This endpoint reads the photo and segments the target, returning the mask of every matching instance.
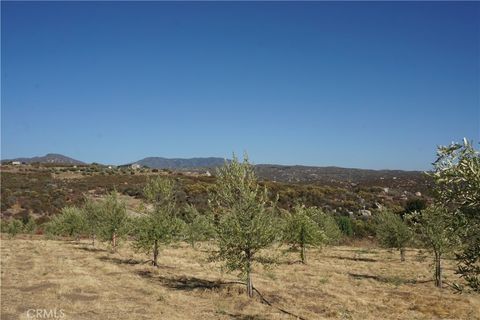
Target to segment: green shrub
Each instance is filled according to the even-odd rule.
[[[14,219],[9,222],[8,223],[6,229],[7,233],[9,234],[11,238],[14,238],[17,234],[21,233],[23,228],[23,224],[20,220]]]
[[[350,218],[345,216],[341,216],[336,218],[336,221],[340,230],[343,234],[344,235],[351,237],[353,235],[353,231],[352,222]]]
[[[370,220],[364,220],[356,219],[352,221],[352,223],[353,235],[358,238],[362,238],[370,236],[374,236],[376,233],[375,224],[373,220],[369,219]]]

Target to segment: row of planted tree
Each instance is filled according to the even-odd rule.
[[[337,243],[342,236],[341,227],[333,216],[313,207],[308,208],[299,203],[291,213],[278,208],[275,201],[270,201],[267,190],[259,186],[252,167],[246,158],[241,162],[235,158],[217,171],[216,188],[209,196],[209,212],[201,215],[192,204],[180,208],[175,199],[175,182],[167,177],[160,176],[150,180],[144,188],[145,197],[148,202],[143,213],[137,216],[128,215],[125,205],[114,191],[101,201],[87,201],[82,208],[68,207],[46,225],[45,231],[48,235],[78,237],[89,235],[94,246],[96,238],[109,242],[114,251],[121,239],[130,238],[135,249],[149,253],[153,265],[157,266],[160,248],[175,241],[188,241],[193,247],[197,241],[214,240],[216,245],[211,255],[214,259],[225,262],[227,269],[239,272],[246,282],[248,296],[253,296],[252,272],[255,265],[275,262],[268,249],[276,245],[288,244],[299,251],[302,263],[306,263],[306,248]],[[405,260],[405,251],[408,246],[426,247],[434,254],[434,277],[436,286],[442,287],[442,272],[441,261],[444,256],[456,254],[459,273],[474,291],[479,291],[480,233],[479,213],[480,193],[480,161],[477,153],[468,142],[440,148],[433,176],[436,182],[438,197],[437,202],[424,210],[402,216],[388,212],[381,212],[375,216],[375,227],[378,242],[387,247],[400,250],[400,260]]]

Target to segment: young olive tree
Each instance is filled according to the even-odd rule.
[[[62,208],[61,213],[53,218],[48,224],[46,229],[49,234],[57,236],[67,236],[75,239],[78,241],[80,237],[85,231],[85,220],[81,211],[82,210],[76,207],[70,206]]]
[[[148,253],[152,253],[152,263],[156,268],[158,265],[159,248],[160,244],[168,244],[179,237],[183,228],[183,222],[177,216],[177,207],[175,197],[174,182],[170,179],[163,177],[158,177],[148,181],[144,189],[145,197],[152,207],[152,209],[148,210],[145,215],[136,220],[134,231],[134,248]]]
[[[114,191],[109,194],[100,202],[99,217],[100,226],[99,235],[103,241],[110,241],[113,250],[116,250],[119,238],[126,235],[128,233],[129,223],[129,218],[126,209],[126,204],[118,199],[118,192]]]
[[[437,159],[434,165],[434,171],[430,174],[433,178],[435,183],[435,190],[439,200],[443,205],[449,207],[455,218],[457,233],[461,238],[463,245],[462,251],[457,254],[458,268],[457,273],[466,280],[471,289],[480,293],[480,155],[478,151],[474,149],[472,143],[464,139],[463,143],[453,143],[448,146],[439,146],[437,153]]]
[[[95,242],[97,235],[99,235],[101,230],[102,204],[91,200],[87,199],[82,209],[82,212],[84,216],[85,222],[85,231],[88,233],[92,240],[92,246],[95,246]]]
[[[441,260],[444,255],[453,252],[453,250],[459,246],[459,240],[456,234],[452,214],[444,207],[436,205],[433,205],[424,210],[419,213],[415,212],[408,216],[412,222],[421,240],[426,247],[433,251],[434,255],[434,261],[435,271],[434,275],[435,281],[435,285],[440,288],[442,287],[442,269]]]
[[[310,213],[310,217],[315,221],[323,232],[325,236],[326,240],[326,244],[333,245],[338,243],[342,237],[342,232],[339,227],[334,217],[330,214],[324,212],[318,208],[313,207],[309,209]]]
[[[317,214],[317,208],[307,208],[299,205],[295,207],[294,212],[286,217],[284,225],[283,236],[284,241],[296,247],[300,247],[300,255],[302,263],[306,264],[306,246],[312,246],[317,247],[323,244],[327,239],[325,234],[317,223],[311,218]]]
[[[408,226],[402,219],[399,215],[386,211],[379,214],[376,218],[376,234],[377,238],[381,245],[387,248],[394,248],[399,250],[402,263],[405,260],[405,249],[408,244],[412,238],[412,233]]]
[[[259,187],[252,165],[248,162],[248,158],[244,155],[244,161],[240,162],[234,155],[232,161],[217,170],[217,178],[214,192],[210,194],[209,201],[212,211],[217,216],[216,232],[219,249],[214,258],[225,263],[226,268],[231,271],[238,270],[246,280],[246,287],[248,296],[253,298],[253,282],[252,275],[255,263],[266,264],[269,260],[259,257],[260,250],[267,248],[275,241],[277,232],[273,222],[272,205],[268,199],[267,189]]]
[[[195,247],[195,243],[201,241],[205,241],[214,238],[215,234],[214,226],[213,221],[213,217],[209,214],[202,215],[198,211],[192,204],[187,204],[184,209],[183,220],[185,223],[184,235],[187,242],[189,242],[193,249]]]

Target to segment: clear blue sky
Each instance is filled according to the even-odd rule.
[[[435,146],[468,137],[478,142],[480,135],[479,89],[480,3],[416,2],[323,3],[319,2],[236,3],[86,2],[2,2],[2,72],[1,149],[3,158],[60,153],[85,161],[120,164],[151,156],[178,157],[211,156],[229,157],[232,152],[241,153],[246,149],[254,163],[322,165],[382,169],[428,169],[435,156]]]

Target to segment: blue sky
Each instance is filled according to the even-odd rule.
[[[212,156],[229,157],[233,151],[241,154],[245,149],[254,163],[325,165],[381,169],[428,169],[435,156],[436,145],[467,137],[478,142],[480,137],[479,91],[480,85],[480,4],[473,2],[370,2],[366,3],[288,2],[198,2],[194,3],[130,2],[2,2],[2,69],[1,149],[3,158],[60,153],[85,161],[120,164],[151,156],[178,157]]]

